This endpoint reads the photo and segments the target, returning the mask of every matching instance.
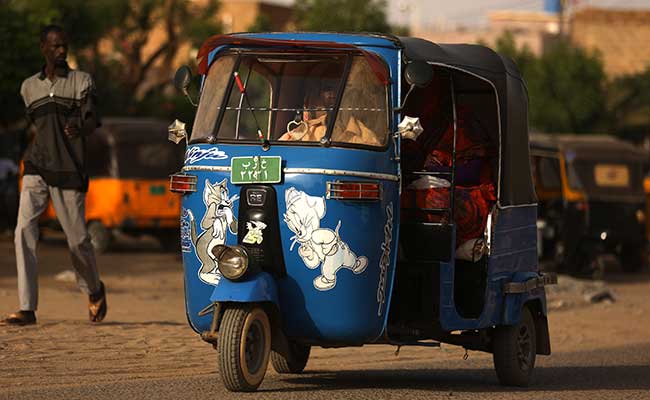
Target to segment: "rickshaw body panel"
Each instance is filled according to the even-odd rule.
[[[497,325],[510,325],[518,321],[523,304],[530,299],[540,298],[545,309],[545,295],[543,290],[517,295],[503,293],[503,284],[513,282],[520,282],[538,276],[538,268],[536,238],[536,218],[537,212],[535,205],[496,209],[495,222],[491,240],[491,249],[488,258],[488,272],[484,306],[481,315],[475,319],[464,318],[458,314],[454,301],[454,263],[441,263],[441,309],[440,322],[443,329],[447,331],[461,330],[482,329]]]
[[[185,172],[197,176],[197,191],[183,197],[181,223],[181,240],[185,270],[186,310],[192,326],[198,332],[207,330],[211,320],[210,316],[199,317],[197,313],[212,301],[233,301],[248,302],[258,299],[275,303],[279,308],[285,334],[289,337],[306,341],[316,341],[336,344],[372,342],[384,329],[396,258],[397,228],[396,220],[399,216],[398,187],[395,162],[388,155],[394,151],[390,142],[386,149],[377,151],[351,149],[272,145],[269,151],[264,152],[259,145],[191,145],[188,151],[198,151],[218,148],[227,158],[186,163]],[[200,222],[206,209],[203,198],[206,180],[212,185],[226,180],[230,197],[238,193],[246,185],[232,185],[229,168],[232,156],[282,156],[283,177],[280,183],[271,185],[276,192],[282,250],[286,269],[286,276],[273,278],[252,276],[241,282],[228,282],[224,277],[215,285],[208,285],[200,279],[198,273],[201,263],[189,233],[192,223],[188,210],[192,212],[197,233],[201,231]],[[313,281],[319,274],[320,266],[310,270],[298,254],[297,244],[291,251],[293,234],[282,219],[286,209],[285,193],[292,188],[313,198],[326,196],[326,183],[335,181],[380,182],[383,196],[380,201],[359,202],[325,199],[325,212],[319,227],[335,230],[340,221],[339,236],[358,257],[367,257],[367,268],[357,275],[343,267],[338,272],[335,286],[328,290],[316,290]],[[237,245],[237,235],[227,231],[225,245]],[[233,203],[234,216],[238,216],[240,202],[246,200],[240,198]],[[376,178],[353,176],[359,172],[378,174]],[[385,256],[381,245],[388,242],[388,249]],[[240,285],[246,287],[233,294],[233,290]],[[390,258],[389,262],[381,261],[382,256]],[[380,285],[382,298],[378,301]]]
[[[210,302],[229,302],[256,303],[269,302],[274,304],[279,310],[279,303],[276,283],[273,277],[267,272],[260,272],[251,277],[235,282],[230,281],[227,279],[222,279],[217,286],[210,297]]]

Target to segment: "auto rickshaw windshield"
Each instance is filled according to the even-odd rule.
[[[228,53],[217,58],[210,67],[204,84],[192,134],[192,142],[204,141],[210,136],[216,136],[218,141],[239,141],[258,142],[262,140],[277,141],[283,144],[320,143],[321,139],[329,137],[333,144],[347,145],[351,144],[380,147],[386,144],[389,130],[388,95],[387,88],[378,78],[362,55],[329,52],[325,53],[242,54]]]

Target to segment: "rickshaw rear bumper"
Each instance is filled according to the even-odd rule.
[[[273,277],[268,272],[260,272],[242,281],[233,281],[223,278],[214,289],[209,299],[213,302],[230,302],[249,303],[270,302],[279,307],[277,286]]]

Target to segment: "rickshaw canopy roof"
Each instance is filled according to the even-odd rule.
[[[571,152],[573,157],[579,158],[600,159],[616,159],[622,161],[635,161],[648,162],[648,155],[645,151],[641,150],[633,144],[610,135],[602,134],[546,134],[536,133],[531,135],[531,150],[553,153],[564,152]]]
[[[404,50],[404,58],[406,62],[419,61],[450,68],[473,76],[491,85],[497,97],[500,130],[498,134],[500,160],[499,165],[499,205],[503,207],[524,205],[537,203],[530,167],[528,128],[528,98],[526,86],[514,62],[484,46],[468,44],[437,44],[419,38],[399,37]]]

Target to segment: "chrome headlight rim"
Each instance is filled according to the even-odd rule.
[[[218,269],[223,276],[232,281],[240,280],[247,272],[249,265],[249,257],[247,252],[244,247],[238,245],[234,246],[218,245],[212,251],[218,266]]]

